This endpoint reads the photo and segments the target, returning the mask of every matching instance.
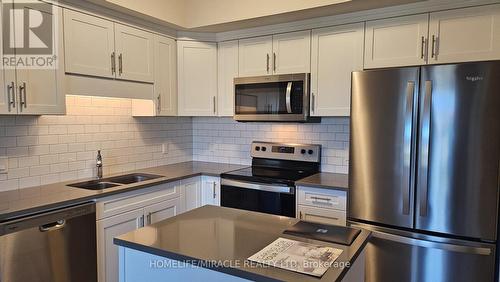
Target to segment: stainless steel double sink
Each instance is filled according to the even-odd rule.
[[[106,178],[87,181],[69,184],[67,186],[84,189],[91,190],[99,190],[125,185],[141,182],[163,177],[164,176],[150,174],[140,173],[133,173],[129,174],[121,175],[118,176]]]

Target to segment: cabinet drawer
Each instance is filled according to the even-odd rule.
[[[346,212],[337,210],[321,208],[306,206],[298,205],[298,218],[304,221],[308,221],[313,222],[325,224],[335,225],[339,225],[346,226]]]
[[[97,219],[100,219],[123,213],[134,209],[141,208],[163,201],[175,198],[180,196],[179,187],[179,181],[175,181],[168,183],[162,184],[140,190],[127,193],[121,194],[106,198],[97,202],[96,207],[96,213]]]
[[[318,188],[302,187],[298,187],[298,204],[311,206],[325,208],[340,210],[344,211],[346,210],[347,194],[345,191]]]

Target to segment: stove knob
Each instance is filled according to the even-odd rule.
[[[262,149],[261,150],[265,152],[267,149],[266,147],[262,147]]]
[[[261,147],[260,149],[260,146],[256,146],[255,149],[256,151],[260,151]]]
[[[308,154],[311,155],[313,154],[313,150],[309,149],[311,150],[308,150]]]
[[[306,152],[306,150],[305,149],[301,149],[301,154],[305,154]]]

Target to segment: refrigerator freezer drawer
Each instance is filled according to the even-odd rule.
[[[495,246],[491,244],[484,244],[468,242],[464,244],[458,244],[450,242],[437,242],[426,239],[419,239],[373,230],[372,236],[366,250],[367,254],[366,261],[366,281],[370,282],[379,281],[427,281],[440,282],[473,281],[494,281],[495,265]]]

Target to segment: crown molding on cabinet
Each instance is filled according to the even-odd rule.
[[[361,22],[372,20],[403,16],[416,14],[433,12],[461,8],[499,3],[500,1],[496,0],[430,0],[421,2],[396,6],[331,16],[322,17],[292,22],[231,31],[216,33],[216,42],[218,42],[274,34],[332,26]]]

